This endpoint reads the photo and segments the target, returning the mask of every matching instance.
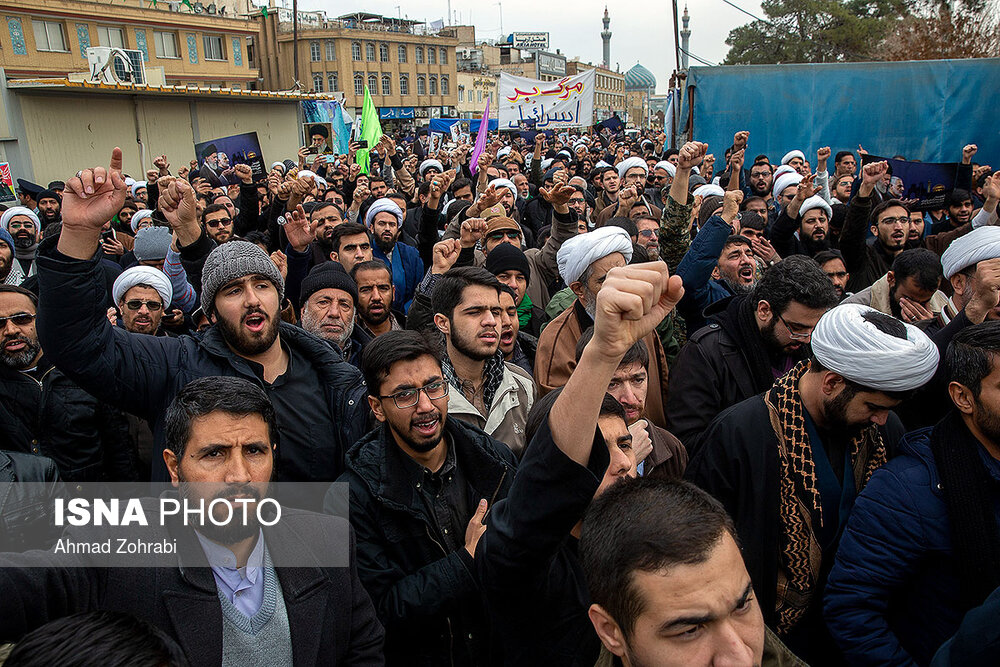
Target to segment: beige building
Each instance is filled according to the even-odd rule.
[[[232,8],[223,15],[215,5],[208,6],[216,12],[209,14],[205,4],[197,3],[203,13],[197,13],[180,3],[163,0],[155,8],[142,0],[116,0],[112,3],[87,0],[3,0],[2,6],[6,35],[0,36],[0,63],[9,78],[64,76],[73,72],[89,74],[88,47],[118,47],[132,52],[133,65],[145,68],[151,81],[248,89],[257,88],[258,70],[254,58],[254,39],[257,33],[257,21],[235,17]]]
[[[567,75],[576,75],[591,69],[596,69],[596,86],[593,124],[599,123],[611,117],[614,112],[623,117],[626,110],[625,75],[606,68],[601,65],[595,65],[577,60],[567,61]]]
[[[491,107],[491,118],[497,118],[498,110],[498,93],[499,74],[487,72],[469,72],[459,71],[457,75],[458,87],[458,96],[457,109],[459,118],[477,118],[481,117],[488,96],[492,94]]]
[[[344,92],[347,107],[360,112],[366,84],[383,119],[419,119],[452,116],[457,103],[456,38],[435,34],[417,34],[418,22],[364,13],[349,14],[336,18],[327,18],[323,12],[299,12],[298,41],[298,65],[301,90],[319,93]],[[290,10],[272,10],[262,23],[260,37],[260,59],[264,88],[271,90],[288,90],[293,88],[295,67],[292,16]]]

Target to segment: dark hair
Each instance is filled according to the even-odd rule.
[[[838,151],[835,156],[835,164],[840,163],[844,158],[849,156],[853,157],[854,156],[853,152],[849,151]]]
[[[5,667],[48,667],[52,665],[67,667],[188,667],[189,663],[179,645],[160,628],[129,614],[110,611],[89,611],[70,615],[55,619],[28,633],[16,644],[4,663]]]
[[[378,182],[386,183],[386,180],[382,177],[378,175],[369,175],[369,186],[373,183]]]
[[[965,328],[955,335],[947,348],[945,358],[948,382],[957,382],[969,389],[975,399],[980,397],[982,380],[992,373],[994,360],[1000,349],[1000,321],[987,321],[983,323]]]
[[[465,266],[451,269],[439,278],[435,286],[432,298],[432,305],[433,313],[440,313],[452,320],[454,310],[461,301],[466,288],[472,286],[480,286],[492,288],[497,291],[498,296],[502,285],[493,274],[480,267]]]
[[[879,216],[890,207],[903,207],[909,215],[910,210],[908,205],[900,199],[889,199],[883,201],[872,209],[869,219],[870,225],[877,225]]]
[[[752,249],[752,243],[749,238],[742,235],[734,234],[727,237],[726,242],[724,243],[722,251],[733,245],[744,245]],[[720,257],[722,253],[720,252]]]
[[[381,270],[388,273],[391,281],[392,275],[391,270],[383,260],[379,259],[371,259],[355,264],[350,273],[351,278],[357,282],[356,276],[358,272],[363,271]]]
[[[751,196],[746,198],[740,203],[739,208],[740,212],[746,211],[749,203],[754,202],[758,200],[764,202],[766,207],[766,200],[764,197],[756,196]]]
[[[651,477],[619,481],[592,501],[584,518],[580,544],[580,553],[592,601],[602,606],[621,628],[626,640],[630,637],[637,619],[645,609],[645,600],[633,582],[633,573],[662,571],[677,565],[703,564],[726,532],[736,540],[736,532],[732,521],[721,504],[704,491],[687,482]]]
[[[27,297],[32,303],[37,310],[38,302],[38,296],[34,293],[24,287],[12,285],[0,284],[0,294],[5,293],[9,293],[20,294]]]
[[[61,234],[62,226],[62,221],[58,222],[53,222],[46,225],[42,230],[42,239],[45,240],[53,237],[57,237]]]
[[[835,288],[830,280],[815,261],[805,255],[791,255],[767,269],[750,296],[753,304],[765,301],[770,305],[772,312],[779,316],[785,312],[791,302],[797,302],[808,308],[819,309],[828,309],[837,305],[839,301]]]
[[[343,219],[345,215],[345,211],[338,205],[332,201],[321,199],[310,203],[313,205],[310,211],[310,216],[314,212],[330,207],[334,207]]]
[[[366,345],[362,354],[361,369],[365,379],[369,395],[377,397],[381,395],[381,385],[389,374],[393,364],[402,361],[411,361],[424,356],[431,356],[440,366],[441,360],[440,345],[423,332],[408,330],[394,330],[378,336]]]
[[[247,233],[242,239],[248,242],[262,245],[265,247],[270,247],[270,233],[266,230],[254,230]]]
[[[429,195],[430,191],[431,183],[428,181],[422,181],[418,186],[418,195],[422,196]]]
[[[470,179],[462,177],[464,178],[457,178],[452,184],[450,190],[453,194],[459,190],[466,187],[472,188],[472,182]]]
[[[514,300],[516,305],[517,300],[517,296],[515,290],[508,285],[501,282],[500,288],[500,292],[509,294]]]
[[[228,213],[228,209],[224,205],[220,204],[216,204],[212,203],[207,206],[202,212],[201,221],[204,224],[206,220],[208,214],[209,214],[221,211]]]
[[[954,188],[948,196],[946,206],[950,207],[959,205],[972,199],[971,193],[967,190],[958,188]]]
[[[627,351],[619,363],[619,368],[637,363],[644,367],[648,367],[649,361],[649,354],[648,347],[643,340],[640,339]],[[593,337],[594,329],[591,325],[582,333],[575,350],[575,359],[578,364],[582,356],[584,349]]]
[[[818,252],[813,256],[813,260],[821,267],[826,263],[834,260],[838,260],[844,262],[843,254],[837,249],[831,249]]]
[[[365,234],[371,244],[372,238],[370,233],[364,225],[358,223],[344,222],[333,228],[330,240],[332,251],[339,253],[342,239],[347,236],[351,236],[361,234]]]
[[[882,333],[901,339],[907,339],[907,331],[905,325],[898,319],[875,310],[869,310],[862,316],[863,320],[871,324]],[[849,401],[859,392],[882,393],[894,400],[905,400],[913,394],[915,390],[894,391],[890,390],[877,389],[863,385],[844,377],[845,387],[838,396],[838,400]],[[810,372],[824,372],[828,370],[813,354],[810,359]]]
[[[611,395],[607,393],[605,393],[600,409],[599,417],[611,416],[620,418],[620,419],[627,424],[627,416],[622,405]]]
[[[618,227],[623,229],[627,232],[629,236],[634,238],[638,236],[638,230],[636,222],[630,218],[618,216],[620,217],[614,217],[606,221],[602,226],[607,227]],[[638,200],[636,204],[640,203]]]
[[[191,433],[193,419],[217,412],[240,416],[259,415],[266,423],[271,444],[277,444],[278,434],[274,407],[265,392],[255,383],[239,377],[209,376],[191,381],[179,391],[168,406],[164,418],[165,444],[179,459],[183,457],[184,450]]]
[[[891,266],[896,286],[911,276],[915,279],[919,287],[925,290],[937,290],[943,275],[942,265],[939,256],[928,248],[914,248],[902,251],[893,261]]]
[[[762,216],[755,211],[744,211],[741,215],[740,224],[741,228],[745,227],[759,232],[763,232],[767,223]]]
[[[755,156],[752,167],[760,164],[765,164],[771,166],[769,158],[766,154],[760,154]]]

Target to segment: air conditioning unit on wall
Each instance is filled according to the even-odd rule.
[[[113,47],[89,47],[87,51],[87,55],[91,81],[113,84],[123,83],[146,84],[146,79],[142,51],[124,49]]]

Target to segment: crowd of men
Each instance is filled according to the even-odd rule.
[[[274,482],[341,484],[347,487],[279,525],[242,532],[185,529],[181,538],[201,547],[207,560],[165,569],[113,568],[47,551],[0,554],[0,641],[13,643],[5,666],[64,664],[205,665],[979,665],[1000,661],[1000,277],[1000,174],[974,162],[976,145],[962,147],[957,181],[940,210],[897,198],[888,163],[826,148],[752,157],[749,133],[737,132],[719,160],[696,140],[671,149],[660,135],[492,136],[475,162],[469,145],[448,145],[432,155],[426,135],[383,137],[365,155],[331,153],[323,126],[314,127],[309,146],[260,175],[243,163],[230,167],[232,186],[196,162],[173,171],[166,155],[136,180],[124,173],[122,150],[45,189],[20,181],[20,202],[0,219],[0,482],[218,482],[235,489]],[[347,567],[281,568],[283,553],[323,554],[349,543]],[[38,519],[39,498],[18,487],[0,498],[0,516]]]

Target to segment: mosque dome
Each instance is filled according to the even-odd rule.
[[[656,84],[656,79],[652,72],[638,63],[625,73],[624,78],[625,87],[626,91],[638,91],[655,90]]]

